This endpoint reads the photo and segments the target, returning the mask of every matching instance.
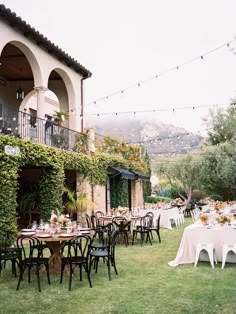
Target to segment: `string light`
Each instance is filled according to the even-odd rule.
[[[106,100],[109,98],[119,95],[119,94],[136,87],[139,87],[145,83],[147,83],[157,78],[175,70],[179,70],[180,67],[183,67],[195,61],[200,59],[201,60],[206,56],[215,52],[225,47],[229,47],[231,43],[235,42],[236,39],[235,39],[216,47],[213,49],[206,52],[183,63],[165,70],[164,71],[154,75],[154,76],[145,80],[139,82],[121,90],[112,93],[106,96],[97,99],[87,103],[83,106],[89,106],[87,105],[95,104],[98,102]],[[75,108],[72,109],[76,109],[81,107],[79,106]],[[68,112],[70,111],[72,110],[68,110]]]
[[[214,105],[216,104],[210,105],[192,106],[178,107],[153,109],[149,110],[141,110],[131,111],[113,112],[107,112],[93,113],[89,113],[83,115],[85,116],[96,116],[101,115],[99,116],[106,115],[120,115],[127,114],[148,113],[163,112],[167,111],[184,110],[191,109],[193,110],[201,108],[206,108],[220,106],[229,106],[228,102],[227,104],[220,104]],[[75,115],[69,115],[72,116],[77,116]],[[235,105],[234,103],[233,105]]]

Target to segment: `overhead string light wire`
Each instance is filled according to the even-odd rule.
[[[231,44],[236,41],[236,39],[234,39],[214,48],[200,55],[178,65],[171,67],[168,69],[155,75],[150,78],[141,81],[130,86],[119,90],[110,94],[84,104],[84,106],[93,105],[91,104],[96,104],[101,101],[107,100],[112,97],[122,94],[123,94],[128,90],[136,87],[140,87],[144,84],[150,81],[158,78],[172,71],[177,70],[197,60],[203,60],[205,56],[206,56],[226,47],[230,47],[230,43]],[[72,112],[76,109],[81,107],[79,106],[72,109],[68,110],[68,112]]]
[[[107,112],[93,113],[89,113],[83,115],[85,116],[96,116],[98,117],[108,115],[118,115],[129,114],[148,113],[152,113],[164,111],[169,111],[182,110],[191,109],[193,110],[201,108],[205,108],[223,106],[227,106],[230,104],[226,103],[228,104],[221,104],[205,105],[195,106],[197,105],[192,105],[181,107],[163,108],[159,108],[148,110],[123,111],[121,112],[115,111],[117,112]],[[235,103],[234,103],[230,105],[235,105]]]

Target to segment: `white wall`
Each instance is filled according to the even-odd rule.
[[[63,108],[61,110],[65,109],[70,110],[79,107],[74,110],[73,115],[68,123],[68,127],[77,131],[80,131],[80,115],[81,96],[80,98],[81,82],[82,76],[80,75],[57,59],[52,55],[49,54],[44,50],[28,39],[9,25],[0,20],[0,54],[6,44],[11,43],[18,47],[26,56],[31,66],[34,78],[34,82],[29,87],[29,82],[23,84],[21,87],[25,91],[25,95],[36,87],[48,87],[48,79],[52,71],[55,70],[60,74],[65,84],[67,94],[65,91],[63,96],[61,91],[58,97],[62,103]],[[4,88],[5,87],[0,86],[0,103],[15,106],[19,110],[19,104],[15,98],[17,83],[13,83],[9,82],[9,86]],[[41,103],[44,112],[47,113],[47,107],[45,103]],[[54,90],[58,93],[58,88]]]

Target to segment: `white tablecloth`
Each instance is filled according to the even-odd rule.
[[[195,257],[196,247],[198,243],[206,244],[213,243],[218,261],[222,261],[222,248],[223,244],[228,244],[232,245],[236,244],[236,226],[225,226],[215,225],[212,227],[206,226],[202,226],[198,224],[192,224],[184,229],[184,232],[182,238],[175,260],[168,263],[169,266],[178,266],[179,264],[194,263]],[[231,262],[236,263],[236,256],[230,252],[227,257],[227,261]],[[208,260],[206,253],[205,255],[201,255],[203,260]]]
[[[171,229],[172,229],[170,219],[170,217],[174,215],[179,214],[179,209],[176,207],[172,207],[174,208],[164,209],[140,209],[139,212],[140,215],[143,216],[148,212],[153,212],[154,214],[154,222],[156,227],[156,221],[159,216],[159,214],[161,215],[160,222],[160,227]]]

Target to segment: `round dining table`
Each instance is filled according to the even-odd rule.
[[[72,239],[73,239],[73,237],[85,234],[88,235],[92,235],[92,230],[89,228],[79,228],[81,229],[73,233],[61,232],[53,235],[46,231],[42,232],[32,233],[32,236],[38,239],[39,241],[44,242],[50,251],[51,254],[49,258],[50,272],[55,273],[60,273],[61,269],[61,260],[62,256],[61,251],[64,246],[65,246],[66,242]],[[20,233],[23,235],[24,233],[25,232]]]

